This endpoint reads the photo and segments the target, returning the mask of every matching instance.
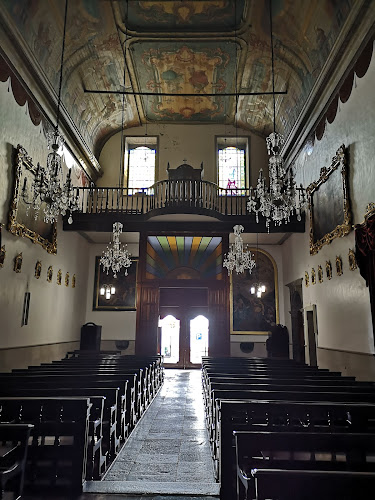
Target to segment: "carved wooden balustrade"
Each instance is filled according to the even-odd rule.
[[[89,214],[96,214],[106,212],[118,212],[128,214],[144,214],[155,215],[163,213],[192,213],[216,216],[221,215],[245,216],[247,212],[246,205],[249,194],[249,189],[224,189],[211,182],[200,180],[161,180],[149,188],[131,188],[97,187],[77,188],[79,200],[79,212]]]

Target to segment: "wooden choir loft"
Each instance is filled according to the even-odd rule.
[[[118,468],[126,458],[135,434],[151,440],[142,430],[154,419],[162,398],[187,390],[200,395],[202,384],[196,373],[202,373],[204,417],[202,433],[213,478],[194,472],[194,460],[177,468],[170,482],[185,483],[185,491],[178,491],[165,480],[165,489],[140,491],[138,482],[121,493],[175,494],[236,499],[366,498],[366,488],[373,488],[375,471],[368,457],[374,454],[373,410],[375,373],[375,184],[374,153],[375,3],[367,0],[220,0],[77,0],[0,0],[0,446],[1,498],[55,498],[58,487],[66,488],[66,497],[97,500],[108,484],[135,482]],[[234,227],[242,226],[243,251],[250,252],[252,272],[227,272],[227,258],[235,242]],[[116,247],[116,230],[125,263],[118,272],[105,263],[109,248]],[[273,186],[270,212],[258,205],[262,187]],[[176,401],[174,421],[165,420],[158,435],[177,424],[180,401]],[[278,217],[291,198],[298,202],[290,216]],[[65,451],[69,468],[59,466],[65,437],[71,440]],[[151,457],[169,478],[173,472],[151,452]],[[305,466],[289,452],[311,453]],[[182,452],[169,460],[178,463],[198,452]],[[182,430],[173,434],[182,451],[186,445]],[[264,449],[276,451],[265,460],[254,460]],[[323,463],[315,457],[324,450],[331,456]],[[135,452],[131,471],[142,469]],[[298,433],[311,430],[303,445]],[[197,420],[200,409],[186,408]],[[148,476],[143,484],[163,481]],[[344,467],[335,456],[345,455]],[[282,461],[277,452],[290,453]]]

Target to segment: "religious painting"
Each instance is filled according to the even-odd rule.
[[[6,253],[5,246],[4,244],[2,247],[1,245],[0,252],[0,267],[2,268],[4,265],[5,257]]]
[[[337,151],[332,160],[330,168],[321,168],[320,178],[308,186],[307,191],[309,198],[310,222],[310,254],[316,254],[325,245],[329,244],[333,239],[347,235],[351,229],[351,214],[348,190],[348,169],[346,157],[346,149],[343,144]]]
[[[36,169],[26,151],[22,146],[18,145],[15,153],[14,178],[14,183],[13,194],[10,207],[9,216],[8,229],[12,234],[28,238],[34,243],[38,243],[51,254],[56,254],[57,250],[57,232],[56,223],[45,223],[43,219],[44,203],[42,203],[39,214],[36,220],[34,210],[30,207],[32,199],[31,187],[36,171]]]
[[[223,122],[228,108],[220,94],[234,92],[236,64],[236,44],[232,41],[211,42],[207,41],[193,42],[189,41],[168,43],[159,43],[156,49],[154,42],[138,41],[131,44],[130,49],[137,78],[140,86],[156,93],[156,96],[142,96],[143,106],[147,119],[154,121],[159,119],[176,122]],[[198,97],[172,96],[162,96],[157,93],[196,94]],[[206,94],[216,94],[213,96],[206,96]]]
[[[308,287],[309,285],[309,274],[306,270],[305,272],[305,287]]]
[[[96,256],[96,260],[94,289],[93,306],[93,310],[100,311],[115,311],[136,310],[136,293],[137,269],[138,259],[132,258],[130,267],[127,269],[128,275],[124,275],[125,269],[121,269],[116,278],[114,278],[110,270],[108,274],[102,269],[100,262],[100,256]],[[113,293],[106,294],[105,289],[109,287]]]
[[[316,273],[315,268],[312,268],[311,271],[311,284],[314,285],[316,284]]]
[[[256,261],[256,265],[251,274],[247,271],[241,274],[233,273],[231,277],[231,334],[266,334],[271,331],[271,327],[279,322],[278,293],[278,286],[277,267],[275,261],[265,250],[250,248],[251,253],[253,254]],[[265,292],[259,297],[255,294],[251,293],[252,286],[256,288],[259,284],[265,286]]]
[[[50,265],[47,271],[47,282],[51,283],[52,282],[53,272],[53,267],[51,266]]]
[[[146,270],[146,279],[208,279],[219,280],[223,279],[222,256],[222,237],[182,236],[148,236],[147,241]]]
[[[319,283],[322,283],[323,281],[323,271],[322,266],[318,265],[318,279]]]
[[[331,280],[332,278],[332,266],[330,261],[326,261],[326,276],[328,280]]]
[[[336,256],[335,264],[336,266],[336,273],[339,277],[340,276],[344,273],[343,272],[342,260],[340,256]]]

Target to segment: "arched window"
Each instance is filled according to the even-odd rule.
[[[156,172],[157,150],[157,137],[136,137],[130,136],[125,138],[124,186],[128,187],[131,190],[141,190],[148,188],[154,184],[156,179],[155,172]],[[133,194],[130,190],[129,194]]]

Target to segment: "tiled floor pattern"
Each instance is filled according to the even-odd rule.
[[[214,480],[212,460],[205,426],[201,384],[201,370],[174,370],[166,369],[164,384],[155,399],[138,424],[103,481],[87,483],[85,491],[99,493],[166,494],[211,495],[215,496],[219,494],[219,486]]]

